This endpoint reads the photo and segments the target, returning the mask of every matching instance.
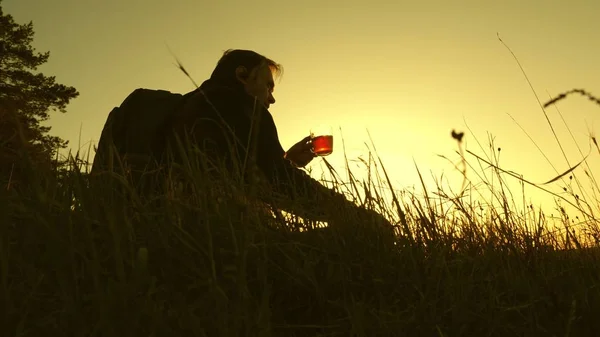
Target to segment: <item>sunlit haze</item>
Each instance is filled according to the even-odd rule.
[[[66,114],[51,115],[52,133],[70,141],[70,149],[85,151],[98,140],[108,113],[136,88],[144,87],[184,93],[193,89],[192,83],[176,68],[169,47],[199,84],[208,77],[225,49],[252,49],[282,64],[285,71],[275,90],[276,103],[271,108],[283,147],[287,149],[308,134],[313,127],[324,124],[335,128],[335,151],[327,159],[337,168],[343,168],[342,134],[349,160],[365,154],[370,141],[367,129],[396,189],[414,186],[421,191],[416,162],[429,188],[442,174],[456,192],[462,185],[461,173],[439,154],[458,162],[458,144],[450,135],[452,130],[464,132],[465,148],[479,155],[490,154],[488,135],[494,138],[494,148],[500,148],[500,167],[521,174],[531,182],[543,184],[582,159],[577,143],[585,156],[590,150],[591,138],[600,126],[600,106],[577,94],[546,110],[568,159],[567,163],[538,102],[516,60],[498,37],[514,52],[542,103],[551,97],[576,87],[600,96],[600,39],[596,36],[600,30],[600,1],[367,1],[206,1],[108,0],[95,2],[70,0],[4,0],[3,9],[19,23],[33,22],[36,33],[33,44],[39,52],[51,51],[49,62],[38,70],[56,76],[57,82],[76,87],[81,95],[70,103]],[[526,195],[536,206],[543,202],[551,214],[554,203],[551,197],[526,185]],[[600,166],[599,154],[593,147],[588,162],[592,173]],[[559,194],[567,180],[546,186]],[[587,184],[584,165],[573,172]],[[521,200],[521,190],[512,178],[515,199]],[[473,155],[465,157],[481,172]],[[320,170],[320,160],[315,160],[310,168]],[[536,143],[553,165],[554,169],[536,147]],[[470,179],[479,180],[469,168]],[[352,163],[357,172],[366,170]]]

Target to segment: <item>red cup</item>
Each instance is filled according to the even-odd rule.
[[[325,156],[330,155],[333,151],[333,135],[321,135],[317,136],[312,136],[312,152],[318,156]]]

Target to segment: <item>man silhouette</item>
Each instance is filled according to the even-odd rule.
[[[242,168],[254,167],[252,174],[258,175],[271,192],[258,195],[269,204],[277,200],[277,207],[307,219],[329,222],[332,217],[339,214],[341,206],[346,213],[354,213],[365,221],[375,222],[391,230],[391,224],[377,213],[358,207],[349,201],[342,195],[324,186],[300,169],[310,163],[315,156],[311,151],[310,137],[305,137],[286,151],[281,146],[274,121],[268,109],[276,101],[273,95],[274,85],[274,75],[281,75],[282,67],[272,60],[253,51],[247,50],[227,50],[220,59],[210,78],[188,96],[182,108],[177,111],[170,128],[172,132],[167,141],[172,150],[173,145],[186,139],[194,144],[216,166],[245,175]]]

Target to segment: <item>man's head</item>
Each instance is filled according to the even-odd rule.
[[[227,50],[219,61],[211,76],[211,79],[226,84],[242,86],[247,93],[256,98],[268,108],[276,102],[273,96],[274,82],[274,76],[280,76],[283,71],[282,66],[271,60],[253,51],[247,50]]]

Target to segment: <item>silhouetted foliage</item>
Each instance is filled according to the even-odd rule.
[[[34,165],[51,164],[58,150],[67,146],[67,141],[55,136],[49,135],[50,127],[41,125],[44,121],[48,120],[50,111],[66,112],[66,107],[70,100],[80,95],[75,88],[56,83],[54,76],[47,76],[36,72],[37,68],[48,61],[49,52],[39,53],[31,46],[34,36],[33,23],[16,24],[12,16],[3,12],[0,1],[0,168],[2,177],[14,182],[16,172],[22,172],[23,165],[31,166],[32,162],[24,163],[24,157],[33,160]]]

